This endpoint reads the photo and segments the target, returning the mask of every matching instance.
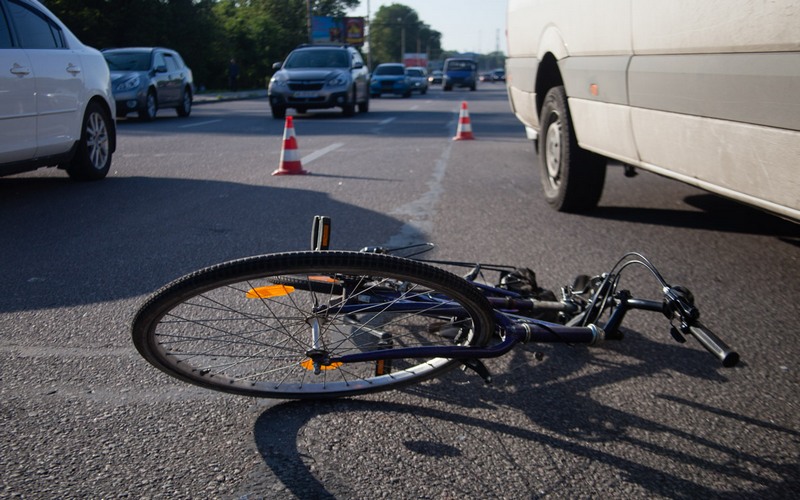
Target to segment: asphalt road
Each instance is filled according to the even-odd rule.
[[[370,112],[346,119],[334,111],[299,116],[293,121],[306,176],[271,176],[279,163],[284,121],[271,119],[266,99],[199,104],[187,120],[165,109],[154,122],[119,121],[119,147],[107,180],[78,185],[54,169],[0,179],[0,272],[0,497],[61,498],[513,498],[790,498],[800,489],[800,436],[797,323],[800,292],[800,226],[645,172],[630,180],[612,166],[598,211],[583,216],[555,213],[544,203],[532,163],[532,146],[510,112],[502,86],[486,84],[476,92],[432,90],[427,96],[373,99]],[[327,403],[258,400],[211,393],[171,379],[141,360],[130,342],[130,320],[147,295],[166,282],[200,267],[245,255],[308,248],[311,217],[317,213],[333,216],[333,249],[429,240],[438,244],[432,257],[523,265],[535,269],[541,285],[556,289],[580,273],[604,273],[627,250],[643,251],[671,282],[692,288],[706,323],[743,355],[740,367],[723,370],[697,343],[675,344],[663,316],[632,312],[625,341],[592,348],[577,346],[526,346],[487,364],[494,375],[493,386],[460,371],[406,390]],[[658,287],[644,271],[630,271],[623,284],[637,294],[656,296]],[[467,100],[475,141],[454,141],[460,102]]]

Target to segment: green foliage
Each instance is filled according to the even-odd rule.
[[[416,11],[402,4],[392,4],[379,8],[370,24],[370,48],[373,67],[381,63],[390,62],[401,62],[401,54],[422,52],[428,54],[429,61],[437,59],[442,55],[441,42],[441,33],[432,29],[420,20]],[[401,48],[404,38],[405,46]]]
[[[324,16],[341,16],[360,4],[359,0],[223,0],[45,0],[46,5],[86,44],[98,48],[137,46],[164,46],[178,51],[192,70],[197,86],[213,89],[227,88],[229,60],[235,58],[240,68],[240,88],[263,88],[272,72],[272,64],[283,59],[297,45],[308,41],[308,14]],[[370,26],[371,62],[373,67],[380,63],[398,61],[401,56],[401,39],[405,38],[404,52],[427,52],[430,61],[441,60],[444,56],[441,46],[441,34],[420,20],[415,10],[401,4],[379,7]],[[485,63],[487,68],[502,67],[502,55],[489,54]]]

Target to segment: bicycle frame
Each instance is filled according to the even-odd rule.
[[[596,344],[606,339],[604,330],[594,325],[585,326],[569,326],[513,315],[511,311],[531,311],[538,308],[549,307],[555,310],[574,312],[578,310],[577,305],[570,303],[537,301],[522,297],[516,293],[483,284],[475,284],[485,292],[503,297],[487,297],[494,310],[494,316],[502,341],[489,347],[445,346],[430,346],[390,349],[382,349],[328,358],[324,352],[309,351],[309,357],[322,364],[345,363],[410,358],[445,358],[461,360],[498,357],[504,355],[519,343],[535,342],[552,343],[573,343]],[[405,298],[403,293],[382,290],[370,296],[380,298],[376,302],[365,305],[359,301],[364,299],[365,293],[356,293],[346,302],[320,306],[314,312],[323,319],[327,314],[343,315],[368,314],[415,313],[437,317],[442,316],[460,317],[467,313],[458,304],[429,295],[416,295]],[[380,331],[365,324],[354,322],[364,328],[366,332],[380,337]],[[344,295],[351,297],[350,292]]]
[[[678,287],[665,287],[665,301],[659,301],[634,298],[626,289],[610,294],[615,277],[608,275],[586,309],[575,316],[568,326],[525,317],[514,313],[538,310],[545,308],[573,313],[578,310],[578,306],[570,302],[546,302],[522,297],[513,292],[483,284],[474,283],[487,294],[501,295],[486,297],[494,310],[494,318],[502,341],[489,347],[453,346],[429,346],[376,350],[328,358],[325,353],[309,351],[309,357],[322,364],[359,362],[409,358],[444,358],[462,360],[475,360],[502,356],[520,343],[569,343],[593,345],[608,340],[620,340],[623,336],[619,328],[627,312],[633,309],[660,312],[671,320],[676,318],[680,320],[679,328],[672,327],[671,332],[676,341],[686,342],[681,334],[693,336],[726,367],[737,365],[739,355],[699,322],[699,311],[694,307],[688,291]],[[466,312],[457,304],[423,295],[405,299],[400,295],[389,300],[366,306],[359,304],[335,304],[335,314],[414,312],[421,314],[463,316]],[[613,302],[613,310],[602,328],[587,321],[591,312],[597,309],[599,300]],[[318,314],[327,314],[329,305],[319,308]],[[585,326],[573,326],[580,322],[590,323]]]

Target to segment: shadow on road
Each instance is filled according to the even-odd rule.
[[[633,207],[600,207],[584,215],[595,218],[676,227],[736,233],[775,236],[795,245],[800,245],[800,226],[787,220],[712,194],[699,194],[686,197],[683,201],[700,210],[695,211]]]
[[[117,300],[151,292],[170,280],[204,266],[244,256],[309,248],[311,221],[314,215],[323,214],[333,216],[335,233],[333,248],[354,249],[388,240],[402,225],[399,221],[373,211],[335,201],[323,193],[304,190],[216,181],[171,178],[115,177],[94,183],[76,183],[61,177],[21,177],[0,179],[0,225],[4,228],[0,246],[2,281],[0,285],[0,311],[32,310]]]
[[[576,485],[589,476],[588,492],[600,484],[611,497],[627,491],[671,498],[709,498],[738,492],[776,498],[788,496],[799,486],[793,457],[775,458],[766,450],[739,447],[735,436],[746,433],[767,439],[798,440],[800,433],[763,420],[742,416],[671,393],[682,391],[668,384],[674,373],[723,383],[725,371],[712,366],[704,352],[653,342],[631,331],[626,342],[616,343],[607,351],[581,347],[547,346],[548,356],[539,364],[523,348],[510,354],[516,358],[505,373],[495,373],[495,386],[483,386],[477,378],[455,372],[429,383],[375,396],[380,400],[354,399],[329,402],[289,402],[269,408],[261,414],[254,426],[254,440],[270,473],[263,485],[274,485],[276,479],[297,498],[339,498],[363,496],[373,486],[390,490],[393,483],[404,485],[398,494],[433,497],[459,495],[469,498],[531,498],[577,494]],[[640,402],[609,398],[608,404],[597,394],[627,384],[646,382],[656,377],[666,392]],[[688,429],[670,421],[668,414],[687,415],[698,424]],[[625,405],[649,407],[650,411],[625,411]]]

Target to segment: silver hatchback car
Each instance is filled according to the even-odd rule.
[[[117,110],[117,116],[123,117],[130,112],[136,112],[142,121],[154,120],[159,109],[174,108],[180,117],[188,117],[191,112],[194,90],[193,75],[191,70],[176,51],[160,47],[132,47],[102,50],[111,72],[113,89]]]

